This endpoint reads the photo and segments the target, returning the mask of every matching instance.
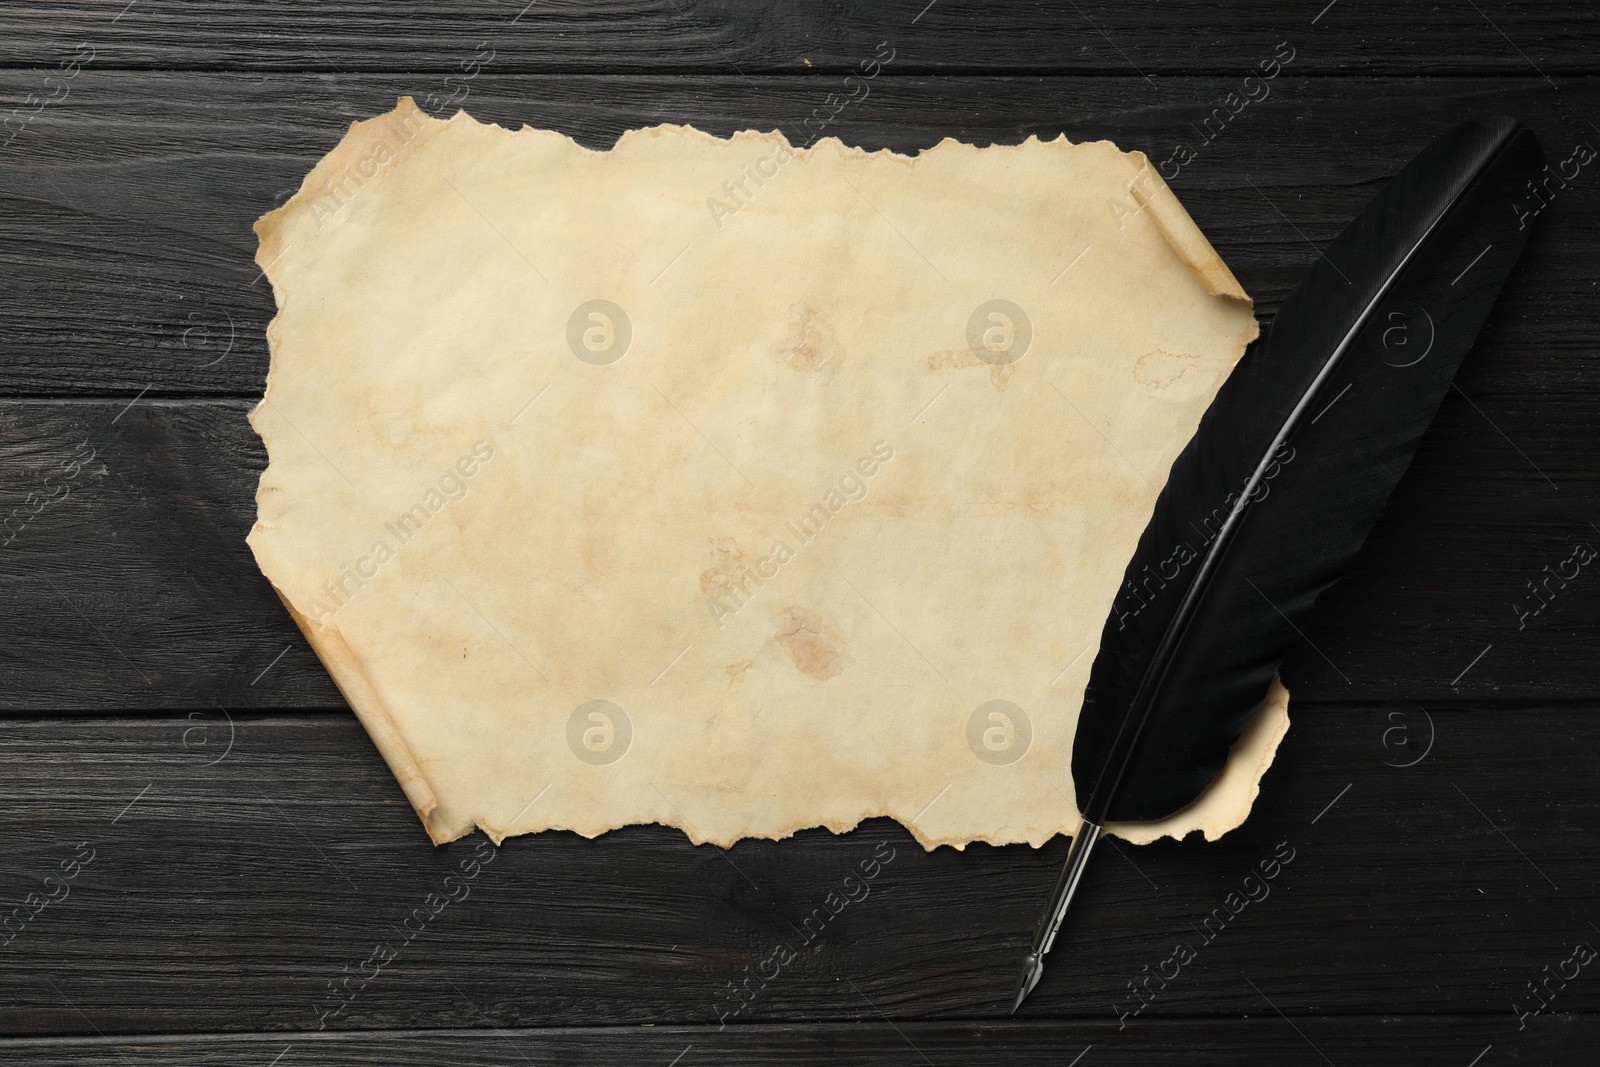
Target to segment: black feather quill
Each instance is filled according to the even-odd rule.
[[[1240,360],[1174,465],[1127,571],[1118,605],[1107,621],[1089,681],[1074,748],[1073,773],[1080,805],[1092,822],[1162,819],[1190,803],[1217,775],[1320,593],[1334,583],[1362,545],[1404,472],[1530,232],[1516,207],[1543,163],[1536,138],[1514,120],[1467,123],[1438,139],[1406,167],[1317,260],[1277,314],[1269,333]],[[1107,766],[1124,730],[1131,757],[1122,771]]]
[[[1468,123],[1442,135],[1402,170],[1311,267],[1264,335],[1240,360],[1175,463],[1127,570],[1092,669],[1074,745],[1073,776],[1086,825],[1043,920],[1023,976],[1017,1004],[1037,980],[1040,960],[1060,922],[1089,848],[1104,822],[1159,820],[1190,804],[1221,771],[1230,749],[1261,702],[1290,642],[1301,632],[1318,596],[1335,582],[1363,544],[1410,459],[1527,240],[1526,191],[1543,164],[1534,134],[1509,118]]]

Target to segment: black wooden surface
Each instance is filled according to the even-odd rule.
[[[769,5],[663,0],[618,5],[110,1],[0,6],[0,173],[0,504],[8,513],[73,456],[85,457],[66,497],[37,512],[0,550],[0,917],[24,907],[0,943],[0,1064],[1032,1063],[1133,1064],[1592,1063],[1600,1032],[1600,964],[1536,997],[1530,989],[1600,937],[1600,801],[1593,755],[1600,701],[1600,575],[1583,572],[1533,617],[1527,584],[1600,537],[1600,161],[1561,188],[1384,521],[1286,665],[1294,724],[1247,825],[1222,840],[1108,850],[1021,1020],[1006,1017],[1014,968],[1065,845],[923,852],[892,822],[714,850],[661,827],[515,838],[417,935],[401,926],[483,843],[431,848],[390,775],[255,568],[244,543],[264,453],[244,419],[263,382],[272,295],[253,262],[252,220],[284,199],[351,121],[389,108],[399,93],[461,104],[486,121],[556,127],[597,148],[628,127],[673,120],[717,131],[796,127],[881,40],[896,52],[868,96],[828,127],[849,143],[911,151],[950,135],[980,143],[1106,137],[1160,159],[1285,40],[1295,59],[1171,184],[1268,317],[1309,260],[1403,161],[1450,122],[1496,112],[1524,118],[1556,161],[1600,140],[1600,9],[1580,3],[1161,3]],[[895,852],[872,891],[724,1026],[730,991],[874,847]],[[1284,842],[1294,861],[1209,944],[1193,928]],[[1130,990],[1183,940],[1198,954],[1140,1015]],[[397,953],[374,977],[362,972],[379,944]],[[336,1015],[329,984],[359,991]],[[93,54],[64,82],[62,63]]]

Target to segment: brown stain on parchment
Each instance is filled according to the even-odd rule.
[[[838,676],[850,662],[847,644],[843,638],[811,611],[798,607],[790,607],[780,615],[776,639],[794,664],[802,673],[819,680],[827,680]]]
[[[741,576],[747,568],[747,556],[732,537],[711,537],[709,543],[712,563],[700,576],[700,587],[707,596],[720,599],[726,597],[730,591],[741,585]]]
[[[797,371],[815,373],[825,381],[830,379],[845,355],[834,329],[816,309],[806,303],[791,304],[787,338],[782,344],[773,346],[771,353],[775,360]]]
[[[1133,375],[1140,384],[1159,389],[1165,388],[1178,380],[1191,368],[1208,368],[1227,369],[1231,362],[1225,359],[1172,352],[1158,348],[1140,357],[1134,365]]]
[[[989,368],[991,383],[997,391],[1004,391],[1013,375],[1017,364],[992,365],[979,360],[974,352],[969,349],[951,349],[934,352],[927,357],[926,364],[928,370],[933,371],[948,369],[970,369],[982,366]]]

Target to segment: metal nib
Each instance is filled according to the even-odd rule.
[[[1043,973],[1042,956],[1038,951],[1029,951],[1023,962],[1016,995],[1010,1014],[1014,1015],[1039,981]]]
[[[1064,918],[1093,848],[1101,833],[1101,825],[1085,819],[1071,844],[1065,865],[1036,928],[1030,949],[1023,962],[1012,1012],[1014,1014],[1042,977],[1044,955],[1048,953]]]

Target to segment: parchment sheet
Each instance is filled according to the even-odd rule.
[[[355,124],[287,204],[259,221],[259,261],[277,297],[267,394],[250,418],[269,450],[250,543],[259,562],[369,732],[436,843],[482,828],[492,839],[555,827],[588,835],[654,821],[719,844],[890,815],[925,844],[1042,842],[1076,827],[1069,746],[1101,627],[1169,466],[1256,328],[1248,297],[1141,154],[1064,140],[979,148],[949,140],[911,157],[747,131],[725,141],[683,126],[631,131],[600,153],[553,132],[431,119],[405,97],[393,113]],[[1162,823],[1120,828],[1133,841],[1200,830],[1212,838],[1242,822],[1287,725],[1287,694],[1277,686],[1221,778],[1196,805]]]

